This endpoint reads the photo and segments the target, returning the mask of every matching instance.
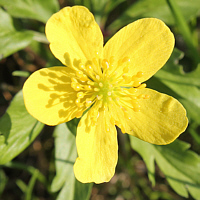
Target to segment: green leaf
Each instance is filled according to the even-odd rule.
[[[115,31],[127,24],[136,20],[140,18],[149,17],[154,17],[162,20],[166,23],[170,25],[174,25],[175,23],[174,19],[168,6],[165,0],[140,0],[128,7],[128,9],[116,20],[109,26],[109,30],[115,30]],[[186,21],[188,21],[195,16],[197,16],[198,12],[200,8],[199,0],[189,0],[191,1],[183,0],[174,0],[179,7],[183,14]]]
[[[29,45],[33,39],[34,35],[34,33],[30,31],[17,31],[14,26],[13,23],[13,21],[10,15],[0,8],[0,30],[0,44],[1,42],[0,49],[0,53],[1,59],[10,55],[17,51],[22,49]]]
[[[35,19],[45,23],[49,19],[51,15],[59,10],[59,5],[57,0],[0,0],[0,6],[2,6],[7,10],[9,14],[15,17],[26,18]]]
[[[179,65],[179,60],[180,60],[184,57],[184,53],[179,50],[175,48],[170,58],[164,67],[155,74],[155,78],[156,77],[160,79],[170,81],[187,85],[192,85],[199,86],[200,88],[200,78],[199,80],[200,74],[200,64],[194,71],[187,73],[185,73],[183,69],[183,66]]]
[[[71,121],[65,124],[61,124],[56,127],[54,132],[55,142],[55,159],[56,171],[56,175],[53,180],[51,187],[52,192],[55,192],[61,189],[61,190],[57,198],[57,200],[65,200],[67,196],[69,200],[88,200],[90,196],[91,190],[93,184],[83,184],[77,181],[74,175],[73,170],[73,165],[75,161],[77,156],[75,140],[75,133],[72,133],[71,130],[76,131],[75,126],[76,126],[74,121]]]
[[[0,120],[0,164],[4,164],[8,162],[18,155],[28,146],[29,146],[36,137],[41,131],[44,125],[31,116],[29,114],[26,110],[24,104],[22,91],[20,91],[14,98],[5,114],[3,116]]]
[[[140,140],[136,137],[130,136],[131,143],[131,147],[139,153],[147,164],[148,172],[149,173],[154,176],[154,172],[148,166],[154,162],[154,159],[161,170],[164,174],[168,182],[173,189],[181,196],[188,197],[188,190],[193,197],[193,198],[198,199],[200,195],[200,178],[199,180],[200,174],[200,157],[194,152],[188,149],[191,145],[187,143],[179,140],[178,139],[169,145],[163,146],[154,145]],[[154,157],[150,161],[149,157]]]
[[[187,115],[194,120],[199,124],[200,124],[200,117],[199,119],[200,111],[200,78],[199,80],[200,74],[200,64],[197,68],[197,69],[189,73],[185,73],[183,70],[183,66],[179,65],[179,60],[184,56],[183,52],[180,51],[176,49],[175,48],[170,58],[164,67],[155,74],[154,77],[147,82],[148,87],[167,94],[172,96],[176,98],[183,104],[187,111]]]
[[[197,47],[196,49],[197,44],[195,44],[195,39],[194,41],[192,33],[183,15],[183,13],[180,9],[178,5],[177,6],[176,1],[172,0],[167,0],[167,2],[172,14],[174,17],[176,23],[176,27],[180,30],[179,31],[183,37],[186,44],[188,48],[187,51],[190,57],[193,59],[195,67],[196,69],[196,67],[200,61],[199,53],[198,52]],[[194,70],[194,67],[193,68]]]
[[[0,196],[1,196],[4,190],[4,188],[5,188],[8,181],[8,179],[6,175],[3,170],[4,169],[0,169]]]

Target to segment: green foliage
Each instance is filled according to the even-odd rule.
[[[1,117],[0,122],[0,163],[1,165],[7,163],[19,154],[28,146],[29,146],[36,137],[41,131],[44,125],[35,119],[27,112],[25,107],[24,105],[22,92],[20,91],[14,98],[5,114]]]
[[[188,197],[188,190],[192,196],[196,199],[198,199],[200,195],[200,178],[199,180],[200,174],[200,157],[196,154],[188,149],[191,145],[187,143],[179,140],[178,139],[169,145],[163,146],[154,145],[140,140],[130,135],[131,144],[132,148],[138,152],[142,157],[147,165],[149,177],[153,184],[155,184],[154,176],[155,172],[154,161],[155,161],[164,174],[168,182],[173,189],[181,196]]]
[[[46,22],[52,14],[58,11],[59,7],[58,1],[54,0],[10,0],[0,0],[0,6],[2,6],[6,9],[9,14],[15,17],[26,18],[39,20],[40,21],[46,23]]]
[[[9,14],[2,9],[0,7],[0,19],[1,17],[0,26],[0,31],[1,29],[0,36],[0,44],[1,42],[0,49],[0,57],[2,58],[12,54],[13,53],[24,48],[30,44],[32,40],[34,35],[33,32],[27,31],[29,30],[18,31],[15,29],[13,20]]]
[[[57,200],[65,200],[67,196],[69,200],[76,200],[81,199],[88,200],[90,196],[91,189],[93,184],[84,184],[77,181],[74,175],[73,170],[73,165],[77,156],[76,150],[75,139],[75,133],[73,133],[69,130],[73,130],[72,127],[75,126],[73,121],[72,121],[65,124],[58,125],[55,129],[54,133],[55,141],[55,159],[56,171],[56,175],[53,180],[51,187],[52,192],[55,192],[61,189],[61,190],[57,198]],[[67,127],[70,126],[70,129]]]
[[[171,13],[171,11],[166,1],[167,0],[140,0],[130,6],[110,25],[109,29],[117,31],[116,30],[140,18],[149,17],[154,17],[162,20],[166,23],[170,25],[174,25],[175,24],[175,20]],[[184,19],[187,21],[194,17],[196,17],[200,8],[199,0],[192,0],[188,1],[184,0],[174,0],[177,4],[178,6],[181,10],[184,16]]]
[[[115,188],[123,187],[115,180],[120,178],[119,168],[137,174],[129,161],[138,157],[129,150],[127,155],[128,165],[120,161],[116,170],[117,175],[111,182],[115,182],[110,191],[106,189],[102,193],[101,186],[90,184],[83,184],[77,181],[73,172],[73,165],[77,156],[75,140],[77,126],[80,119],[74,119],[67,123],[59,125],[54,128],[45,127],[44,132],[40,134],[44,125],[28,114],[24,105],[22,91],[18,92],[25,78],[29,76],[31,72],[42,67],[62,65],[53,58],[47,46],[41,43],[48,43],[44,33],[44,24],[51,15],[59,10],[59,4],[57,0],[0,0],[0,44],[0,59],[5,58],[0,64],[2,68],[6,68],[3,61],[17,60],[12,66],[17,65],[10,73],[14,76],[14,81],[6,80],[11,84],[5,89],[4,80],[0,77],[0,88],[1,92],[0,99],[0,107],[3,102],[9,103],[4,99],[5,91],[14,96],[6,112],[0,119],[0,166],[0,197],[7,199],[8,187],[13,180],[7,170],[29,172],[25,180],[17,175],[14,180],[21,193],[16,198],[21,195],[27,200],[39,199],[37,180],[45,187],[43,193],[47,194],[49,199],[66,200],[86,200],[90,199],[92,187],[108,199],[115,199],[122,194]],[[200,142],[199,128],[200,124],[200,63],[198,37],[199,31],[197,27],[200,5],[199,0],[140,0],[136,1],[114,0],[76,0],[74,1],[60,1],[62,7],[69,3],[69,5],[83,5],[89,8],[93,13],[105,36],[110,37],[119,29],[131,22],[143,17],[157,17],[169,25],[175,35],[177,45],[166,65],[147,82],[148,87],[175,97],[183,104],[186,109],[190,124],[186,133],[181,137],[185,142],[178,140],[169,145],[163,146],[157,146],[142,141],[134,137],[130,137],[131,147],[141,155],[147,167],[149,179],[154,187],[159,184],[155,177],[157,170],[154,163],[156,162],[171,187],[179,196],[174,195],[171,199],[179,199],[183,197],[190,199],[199,199],[200,193],[200,158],[195,152],[200,152],[199,146]],[[148,186],[145,175],[128,188],[130,196],[132,188],[141,198],[146,195],[153,199],[160,199],[159,195],[155,196],[155,191],[151,193],[152,189]],[[39,159],[42,154],[49,164],[43,168],[34,159]],[[36,143],[30,146],[28,155],[23,152],[37,137]],[[166,199],[170,199],[171,192],[159,191],[166,195]],[[11,55],[20,50],[19,59]],[[191,146],[186,142],[191,142],[193,151],[187,149]],[[116,197],[112,196],[112,190],[116,193]],[[28,163],[27,157],[34,160]],[[29,45],[28,51],[22,50]],[[123,143],[120,136],[119,145]],[[49,147],[51,140],[54,146]],[[129,199],[137,199],[132,195]],[[23,59],[24,65],[19,65]],[[19,162],[11,161],[15,158]],[[34,70],[29,70],[30,65]],[[129,146],[126,141],[124,146]],[[43,135],[48,138],[43,139]],[[50,136],[53,131],[53,137]],[[163,190],[161,188],[155,190]]]

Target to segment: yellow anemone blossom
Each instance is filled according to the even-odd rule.
[[[170,143],[176,139],[187,127],[187,123],[186,112],[182,105],[175,99],[169,96],[147,88],[144,82],[157,72],[166,62],[170,56],[174,46],[174,36],[166,25],[160,20],[153,18],[147,18],[136,21],[123,28],[117,33],[103,46],[103,36],[99,27],[95,21],[93,16],[86,7],[79,6],[65,7],[49,19],[46,25],[46,34],[50,44],[50,48],[52,52],[66,67],[62,67],[58,66],[39,70],[33,73],[27,80],[24,85],[23,90],[25,105],[29,113],[38,120],[48,125],[57,125],[82,116],[77,129],[76,143],[77,147],[78,157],[74,165],[74,172],[77,179],[83,183],[90,182],[100,183],[109,181],[113,177],[118,157],[118,152],[117,133],[115,125],[119,127],[123,133],[127,133],[150,143],[161,145]]]

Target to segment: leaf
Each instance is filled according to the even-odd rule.
[[[147,165],[149,176],[154,176],[155,171],[148,167],[148,166],[153,164],[155,160],[161,170],[164,174],[168,182],[173,189],[181,196],[188,197],[188,190],[193,197],[193,198],[198,199],[200,195],[200,178],[199,180],[200,174],[200,157],[194,152],[188,149],[191,145],[187,143],[179,140],[178,139],[169,145],[163,146],[154,145],[140,140],[136,137],[130,136],[131,143],[131,147],[139,153],[142,157]],[[149,157],[154,157],[150,161]]]
[[[25,18],[34,19],[38,20],[45,23],[49,19],[51,15],[59,10],[59,5],[57,0],[0,0],[0,6],[2,6],[7,10],[9,14],[15,17]]]
[[[0,43],[1,43],[0,47],[0,51],[1,59],[10,55],[17,51],[22,49],[29,45],[33,39],[34,35],[34,33],[30,31],[17,31],[14,26],[13,24],[13,20],[10,15],[0,8],[0,19],[1,17],[0,24]]]
[[[165,0],[140,0],[128,7],[128,9],[116,20],[109,26],[109,30],[115,30],[115,31],[127,24],[136,20],[140,18],[150,17],[154,17],[162,20],[166,23],[170,25],[174,25],[175,23],[174,19],[168,6]],[[200,8],[199,0],[189,0],[191,1],[183,0],[174,0],[179,7],[183,14],[186,21],[188,21],[195,16],[197,16],[198,12]]]
[[[8,180],[8,178],[4,172],[3,169],[0,169],[0,184],[1,182],[0,187],[0,195],[1,197],[4,190],[5,186],[6,187]]]
[[[199,119],[200,111],[200,78],[199,80],[200,74],[200,64],[197,68],[197,69],[189,73],[185,73],[183,70],[183,66],[179,65],[179,59],[182,59],[184,55],[180,50],[174,49],[172,55],[164,67],[155,74],[154,77],[147,82],[148,87],[149,87],[156,90],[160,92],[166,93],[178,99],[184,106],[186,108],[188,117],[193,119],[194,120],[199,124],[200,124],[200,117]]]
[[[156,77],[163,80],[171,81],[176,83],[180,83],[188,85],[192,85],[199,86],[200,88],[200,78],[199,80],[200,74],[200,64],[194,71],[187,73],[185,73],[183,69],[183,66],[179,65],[179,60],[180,60],[184,57],[184,53],[179,50],[175,48],[170,58],[164,67],[155,74],[155,78]]]
[[[31,116],[29,114],[26,110],[24,104],[22,91],[20,91],[14,98],[6,112],[0,120],[0,163],[1,165],[6,163],[10,161],[15,157],[21,153],[27,146],[29,146],[36,137],[41,131],[44,125]]]
[[[57,198],[57,200],[65,200],[67,196],[69,200],[85,200],[89,199],[91,191],[92,185],[94,184],[83,184],[77,181],[74,175],[73,170],[73,165],[75,161],[77,156],[75,140],[75,133],[72,133],[71,130],[75,131],[76,129],[75,124],[77,123],[74,121],[70,121],[69,123],[57,125],[54,131],[55,143],[55,156],[56,174],[51,185],[51,188],[52,192],[55,192],[61,189],[61,190]],[[70,125],[70,130],[69,128]]]

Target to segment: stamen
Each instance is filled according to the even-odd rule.
[[[96,75],[96,79],[99,80],[100,80],[100,76],[98,75]]]
[[[87,107],[87,108],[91,106],[93,102],[90,100],[86,100],[85,106]]]
[[[92,90],[92,89],[91,85],[84,85],[84,89],[87,90]]]
[[[146,88],[147,85],[144,83],[140,85],[136,88],[138,88],[141,89]]]
[[[98,88],[94,88],[94,92],[95,90],[97,92],[101,90]]]
[[[136,76],[139,78],[140,78],[145,74],[143,72],[139,71]]]
[[[100,100],[103,98],[103,95],[97,95],[97,99]]]
[[[103,87],[103,83],[101,81],[99,84],[100,87]]]
[[[132,77],[129,76],[125,74],[123,74],[122,77],[124,78],[125,82],[126,83],[130,83],[132,81]]]
[[[113,93],[109,91],[107,94],[109,96],[113,95],[111,94]]]
[[[134,81],[133,86],[134,87],[139,87],[141,83],[140,81]]]
[[[105,70],[109,68],[109,64],[107,59],[103,59],[102,62],[102,66],[103,70]]]
[[[80,111],[76,113],[76,118],[80,118],[82,116],[83,112],[84,111]]]
[[[82,92],[78,92],[77,95],[78,98],[83,98],[84,97],[84,93]]]
[[[129,62],[130,62],[130,58],[129,57],[125,57],[122,59],[122,63]]]
[[[143,96],[145,95],[141,94],[136,97],[139,99],[141,99],[145,97]]]
[[[150,95],[146,95],[145,94],[144,99],[149,99],[150,97]]]
[[[75,91],[80,91],[81,89],[80,84],[73,82],[72,81],[71,86]]]
[[[87,83],[89,85],[94,85],[94,82],[90,80],[88,80]]]

